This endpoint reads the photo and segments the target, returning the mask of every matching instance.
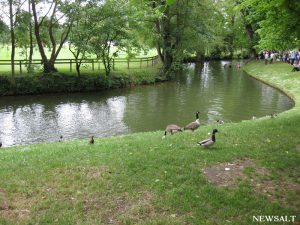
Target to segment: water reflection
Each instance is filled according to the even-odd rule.
[[[65,139],[84,138],[92,135],[97,136],[109,136],[134,132],[157,130],[163,130],[166,124],[173,123],[184,125],[192,121],[196,110],[201,110],[200,119],[202,124],[213,123],[218,119],[229,121],[239,121],[245,119],[249,119],[254,115],[258,117],[273,113],[277,113],[292,107],[293,103],[289,98],[273,88],[269,87],[246,75],[233,65],[232,68],[224,68],[224,64],[229,62],[213,62],[201,64],[190,64],[181,74],[177,74],[175,81],[149,86],[142,86],[129,89],[114,90],[98,93],[45,95],[37,96],[5,97],[0,98],[0,139],[5,146],[47,141],[57,141],[62,134]]]

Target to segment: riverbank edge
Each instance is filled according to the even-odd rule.
[[[290,65],[285,63],[278,63],[271,65],[266,65],[262,62],[250,61],[243,69],[248,75],[257,80],[265,84],[274,88],[288,96],[292,100],[294,104],[293,108],[282,112],[281,114],[289,114],[294,111],[298,111],[300,114],[300,91],[297,92],[297,87],[300,83],[300,78],[299,73],[292,72],[287,70]],[[279,66],[283,68],[281,69],[286,69],[285,74],[275,68]],[[269,71],[269,68],[273,66],[274,71]],[[295,80],[288,81],[293,78]],[[263,67],[256,67],[260,65]],[[289,82],[282,82],[286,80]],[[299,75],[296,78],[295,75]]]
[[[102,73],[100,74],[84,74],[79,77],[75,75],[60,73],[56,73],[48,75],[24,76],[19,76],[14,80],[16,81],[15,88],[11,83],[11,78],[8,76],[0,76],[0,96],[11,96],[28,95],[41,94],[64,93],[89,92],[103,91],[105,90],[123,88],[141,85],[147,85],[167,81],[167,78],[161,75],[160,70],[161,65],[159,64],[151,67],[140,69],[134,69],[126,71],[120,71],[112,72],[110,76],[106,76]]]
[[[291,110],[295,107],[297,101],[295,96],[290,92],[279,85],[271,82],[267,80],[263,79],[257,74],[253,71],[250,70],[249,67],[245,66],[246,67],[242,70],[245,72],[251,77],[267,85],[272,87],[273,88],[286,95],[292,100],[294,105],[293,108],[292,108],[288,110],[283,112],[287,112]],[[253,65],[253,62],[249,63],[251,64],[252,63]]]

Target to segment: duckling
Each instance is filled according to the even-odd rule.
[[[89,139],[89,144],[94,144],[94,136],[91,136],[90,141]]]
[[[217,131],[219,130],[215,129],[212,131],[212,135],[211,138],[198,142],[197,144],[201,146],[207,147],[211,146],[216,142],[215,133],[219,132]]]
[[[223,124],[226,123],[222,120],[218,119],[215,121],[219,124]]]
[[[170,124],[169,126],[168,124],[165,130],[164,136],[166,136],[168,132],[169,133],[172,135],[175,133],[184,131],[183,130],[183,128],[179,127],[180,126],[174,124]]]
[[[197,111],[196,114],[196,120],[190,123],[184,127],[184,130],[189,130],[193,131],[199,128],[200,125],[199,114],[201,112]]]

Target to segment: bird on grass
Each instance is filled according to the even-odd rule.
[[[184,130],[189,130],[193,131],[199,128],[200,125],[199,114],[201,112],[197,111],[196,114],[196,120],[190,123],[184,127]]]
[[[223,124],[226,123],[222,120],[218,119],[215,121],[219,124]]]
[[[63,138],[63,136],[61,134],[59,141],[60,142],[62,142]]]
[[[89,144],[94,144],[94,136],[91,136],[90,141],[89,139]]]
[[[166,133],[170,133],[172,135],[175,133],[184,131],[183,130],[183,128],[179,127],[180,126],[173,124],[169,124],[171,125],[167,125],[165,131],[163,138],[164,137],[168,134]]]
[[[219,130],[215,129],[212,131],[212,135],[211,138],[198,142],[197,144],[201,146],[207,147],[211,146],[216,142],[216,138],[215,135],[218,131]]]

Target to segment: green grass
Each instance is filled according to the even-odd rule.
[[[101,63],[95,63],[94,72],[92,69],[92,63],[87,63],[82,65],[81,70],[86,73],[103,72],[104,70],[104,65]],[[10,60],[10,48],[5,46],[6,47],[0,46],[0,60]],[[74,57],[68,48],[63,48],[58,56],[58,59],[74,59]],[[136,59],[147,57],[151,57],[157,55],[156,50],[152,49],[147,52],[142,52],[136,53]],[[130,69],[139,69],[140,67],[144,68],[148,66],[147,65],[151,66],[150,60],[148,65],[146,61],[141,63],[139,62],[130,62]],[[11,71],[10,65],[0,65],[0,75],[10,75]],[[70,72],[70,64],[55,64],[56,68],[61,72]],[[116,60],[115,67],[116,70],[127,70],[127,62],[117,62]],[[26,68],[23,64],[22,66],[22,74],[20,71],[20,67],[17,63],[15,66],[16,75],[27,75]],[[17,48],[16,51],[16,55],[15,60],[21,60],[25,58],[21,53],[21,49]],[[121,51],[118,55],[117,59],[126,59],[126,53]],[[39,52],[38,52],[36,48],[33,55],[33,59],[41,59]],[[42,71],[42,65],[38,64],[35,64],[35,72]],[[75,63],[72,63],[72,74],[76,74]],[[48,57],[52,54],[48,50],[46,53]],[[91,58],[96,58],[96,56],[90,55]]]
[[[263,192],[256,191],[247,180],[232,187],[218,187],[210,183],[202,172],[205,167],[225,162],[232,162],[238,159],[252,158],[258,168],[263,167],[270,172],[270,179],[275,183],[293,183],[299,185],[300,163],[300,73],[291,73],[289,65],[280,63],[266,66],[261,63],[250,63],[245,68],[248,73],[282,89],[292,96],[296,103],[293,109],[282,113],[275,119],[265,118],[237,123],[200,127],[195,133],[185,132],[162,139],[163,131],[142,133],[106,138],[96,138],[94,145],[88,145],[88,140],[77,140],[53,143],[38,144],[0,149],[0,224],[169,224],[251,224],[253,215],[296,215],[300,220],[299,209],[292,206],[299,206],[300,198],[299,190],[277,189],[276,195],[285,197],[285,203],[270,200]],[[204,150],[196,145],[196,141],[207,137],[207,133],[218,127],[217,142],[213,148]],[[253,176],[254,168],[249,168],[244,172],[249,176]]]

